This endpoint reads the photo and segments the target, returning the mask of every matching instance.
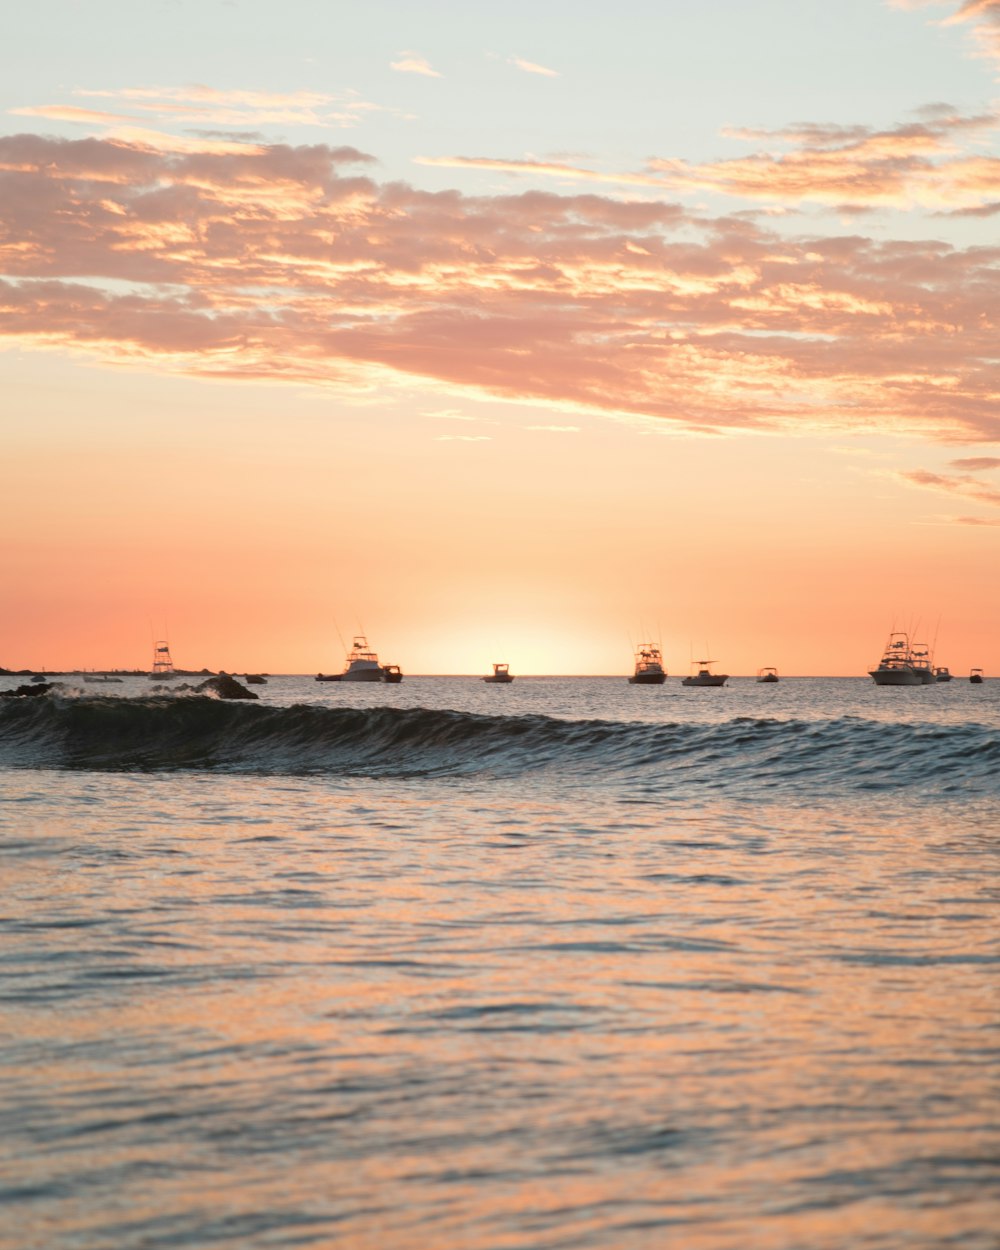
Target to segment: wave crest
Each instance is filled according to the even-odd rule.
[[[785,787],[813,782],[855,789],[894,789],[907,786],[998,790],[1000,735],[982,724],[940,725],[870,721],[856,716],[814,721],[735,718],[718,724],[648,723],[560,719],[537,715],[501,716],[432,709],[289,707],[227,703],[209,698],[63,698],[50,696],[0,703],[0,761],[8,766],[136,770],[185,769],[387,777],[474,775],[512,776],[532,770],[556,769],[598,781],[640,773],[678,784],[708,785],[723,789],[741,782]]]

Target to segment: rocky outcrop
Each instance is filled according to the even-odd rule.
[[[213,692],[221,699],[234,699],[255,700],[260,698],[255,692],[251,691],[230,675],[222,673],[199,684],[194,688],[197,692],[204,693]]]

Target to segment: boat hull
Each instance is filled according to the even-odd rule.
[[[666,674],[662,672],[658,673],[654,672],[645,672],[641,673],[637,673],[627,679],[629,684],[648,685],[661,685],[665,683],[666,678]]]
[[[500,676],[487,676],[483,678],[483,681],[488,684],[510,684],[514,680],[513,676],[507,675],[502,675]]]
[[[383,680],[383,676],[382,669],[377,666],[373,668],[362,668],[350,669],[342,674],[341,680],[345,682],[379,682]]]
[[[911,669],[900,668],[896,669],[878,669],[869,671],[869,675],[877,686],[920,686],[926,684],[922,675],[918,672]]]
[[[713,676],[710,678],[689,677],[682,679],[682,685],[688,687],[719,687],[724,686],[729,676],[725,676]]]

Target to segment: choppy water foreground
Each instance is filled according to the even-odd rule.
[[[460,1250],[477,1247],[994,1247],[996,1243],[998,991],[996,731],[989,718],[888,719],[881,741],[910,784],[876,776],[867,761],[881,740],[852,705],[737,725],[716,710],[692,727],[670,717],[639,738],[633,724],[583,718],[488,726],[461,708],[414,731],[414,715],[321,705],[295,723],[307,760],[297,759],[283,707],[197,709],[183,711],[216,738],[212,760],[178,759],[177,711],[164,708],[160,736],[132,728],[120,741],[147,758],[95,758],[96,730],[71,733],[59,708],[3,736],[1,748],[21,753],[2,776],[0,952],[0,1245],[6,1250],[312,1246]],[[74,722],[104,715],[105,700],[73,706]],[[257,711],[266,719],[220,727],[217,716]]]

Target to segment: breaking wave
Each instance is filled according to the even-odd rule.
[[[849,716],[819,722],[738,717],[719,724],[651,723],[560,719],[537,715],[497,716],[445,710],[381,708],[277,707],[224,702],[209,698],[66,698],[49,696],[0,702],[0,764],[18,767],[80,768],[98,770],[196,770],[382,777],[514,775],[550,769],[590,782],[643,777],[725,789],[738,783],[798,788],[825,785],[861,790],[911,787],[981,792],[1000,790],[1000,733],[980,724],[943,725],[884,722]]]

